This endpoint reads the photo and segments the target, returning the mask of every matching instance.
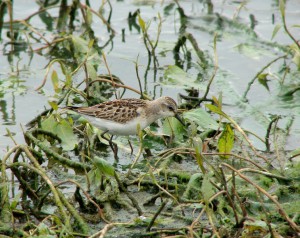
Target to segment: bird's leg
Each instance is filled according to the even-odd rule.
[[[111,135],[109,142],[111,148],[112,148],[114,155],[115,160],[118,161],[119,161],[118,154],[118,147],[116,143],[112,142],[113,135]]]
[[[104,135],[109,131],[107,130],[103,132],[102,132],[100,136],[105,140],[108,141],[109,145],[111,148],[114,154],[114,157],[117,162],[119,159],[117,155],[118,151],[118,147],[117,144],[116,144],[112,141],[113,137],[113,135],[111,135],[110,139],[107,139]]]
[[[129,139],[128,138],[128,142],[131,149],[131,156],[133,153],[133,148],[131,143]]]

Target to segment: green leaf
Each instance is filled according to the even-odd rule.
[[[71,74],[67,73],[65,76],[66,78],[65,82],[65,86],[68,88],[70,88],[72,84],[72,79]]]
[[[92,168],[88,173],[88,177],[90,182],[93,187],[93,188],[97,188],[98,189],[101,185],[101,181],[102,175],[98,168],[96,167]]]
[[[238,51],[239,53],[244,55],[252,59],[259,60],[264,56],[271,56],[270,51],[267,50],[263,48],[259,48],[257,45],[247,42],[245,43],[241,43],[235,46],[234,49]]]
[[[93,159],[93,161],[99,171],[101,171],[103,174],[111,176],[115,176],[114,175],[115,170],[113,166],[111,165],[105,160],[97,156],[96,155]]]
[[[57,126],[57,133],[60,138],[61,138],[62,142],[62,148],[67,151],[70,150],[74,149],[74,148],[77,143],[77,139],[74,133],[73,134],[73,129],[69,122],[65,120],[61,120]]]
[[[93,17],[93,14],[91,12],[89,8],[87,8],[86,13],[86,24],[89,26],[91,26]]]
[[[58,93],[62,90],[61,89],[59,85],[59,81],[57,73],[54,69],[51,76],[51,78],[54,89],[55,92]]]
[[[197,129],[200,131],[205,131],[210,129],[217,130],[219,126],[219,125],[211,116],[211,115],[201,108],[196,109],[192,110],[184,113],[183,114],[184,119],[191,121],[197,124]]]
[[[58,109],[58,104],[54,101],[48,101],[49,105],[51,106],[53,110],[57,111]]]
[[[12,210],[16,209],[16,208],[20,201],[20,199],[22,195],[22,193],[18,193],[13,199],[10,204],[10,209]]]
[[[300,155],[300,148],[298,148],[296,149],[292,151],[291,151],[290,155],[291,157],[298,156]]]
[[[280,0],[279,3],[279,9],[281,13],[282,17],[285,17],[285,1],[284,0]]]
[[[88,48],[92,48],[94,44],[94,41],[96,40],[92,39],[91,39],[88,44]]]
[[[183,70],[177,66],[175,65],[171,65],[165,70],[164,75],[164,79],[166,80],[162,81],[163,86],[164,85],[169,86],[177,88],[184,88],[188,89],[192,87],[203,90],[205,90],[205,85],[202,83],[198,82],[191,76]]]
[[[181,140],[183,139],[183,135],[185,131],[183,126],[176,118],[172,117],[168,118],[166,118],[163,123],[163,132],[168,135],[175,135],[175,138],[179,139],[177,140]]]
[[[296,65],[298,68],[299,70],[300,68],[300,52],[299,51],[300,50],[296,51],[294,55],[292,60]]]
[[[230,124],[226,124],[225,128],[222,133],[218,141],[218,148],[220,153],[224,153],[225,154],[230,153],[233,147],[234,143],[234,132],[231,127]],[[227,155],[221,155],[220,157],[223,159],[227,159],[231,156]]]
[[[193,138],[193,145],[195,150],[196,160],[200,169],[201,169],[202,173],[205,174],[206,172],[205,168],[203,164],[204,164],[204,158],[202,154],[203,143],[201,139],[202,138],[194,137]]]
[[[78,36],[72,36],[72,43],[73,41],[75,51],[81,53],[87,53],[89,50],[89,42],[88,42],[84,39]]]
[[[66,120],[59,117],[56,119],[53,114],[51,116],[46,119],[42,121],[41,125],[42,129],[51,132],[56,135],[60,138],[62,142],[61,145],[63,149],[63,150],[68,151],[74,149],[74,148],[77,143],[77,138],[75,134],[74,135],[72,126],[69,121]]]
[[[201,189],[202,194],[204,202],[208,205],[209,203],[210,198],[215,194],[214,188],[210,180],[212,178],[212,174],[210,173],[205,173],[203,179]]]
[[[258,82],[262,85],[269,91],[268,82],[267,76],[270,74],[267,73],[261,73],[263,74],[259,74],[258,77]]]
[[[281,27],[280,23],[279,25],[278,23],[274,28],[271,39],[272,41],[280,29]]]
[[[92,80],[98,79],[97,78],[97,73],[92,63],[88,61],[87,60],[86,65],[88,74],[91,79]]]
[[[218,107],[214,105],[210,104],[206,104],[205,106],[211,111],[227,118],[228,116]]]
[[[196,173],[191,176],[187,185],[186,184],[186,189],[183,194],[182,197],[188,199],[201,199],[201,182],[203,175],[202,173]]]

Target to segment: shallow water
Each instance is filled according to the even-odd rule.
[[[296,93],[290,98],[279,97],[283,90],[279,82],[278,72],[282,61],[271,65],[266,71],[273,75],[268,83],[269,91],[255,80],[247,96],[248,103],[240,102],[248,84],[257,73],[272,60],[284,54],[280,46],[292,44],[291,39],[281,29],[273,40],[271,40],[273,30],[276,24],[281,24],[281,18],[276,1],[267,1],[251,0],[238,12],[241,1],[213,1],[213,13],[208,13],[206,5],[201,1],[179,1],[188,19],[186,31],[191,33],[197,41],[199,47],[213,58],[213,41],[214,33],[218,33],[217,49],[219,69],[210,91],[209,97],[223,94],[224,111],[233,118],[244,128],[264,138],[271,115],[282,115],[277,126],[284,131],[291,121],[285,149],[293,150],[299,147],[300,135],[300,112],[298,103],[300,94]],[[175,65],[172,50],[178,38],[180,25],[180,19],[174,5],[171,11],[166,11],[166,6],[171,6],[172,1],[111,1],[113,7],[111,25],[116,31],[116,35],[104,49],[110,71],[122,79],[126,85],[138,89],[138,83],[136,75],[134,61],[138,60],[140,76],[142,80],[143,89],[153,96],[167,95],[177,99],[179,93],[185,94],[185,90],[181,87],[169,86],[162,84],[164,71],[168,65]],[[8,147],[12,147],[15,143],[8,137],[8,129],[17,143],[23,143],[22,126],[26,131],[25,124],[49,107],[48,100],[54,95],[52,83],[48,80],[41,93],[35,90],[43,81],[49,59],[46,49],[41,55],[32,52],[24,43],[13,49],[7,36],[9,29],[6,23],[1,35],[0,68],[0,102],[1,108],[0,115],[0,154],[4,154]],[[130,30],[127,21],[128,14],[137,10],[139,8],[142,17],[146,22],[151,19],[150,36],[155,39],[158,21],[157,13],[163,18],[162,31],[157,51],[159,66],[159,70],[155,73],[152,68],[146,72],[148,57],[143,41],[142,35],[135,29]],[[296,0],[287,1],[286,11],[287,23],[292,34],[297,38],[299,34],[299,28],[291,26],[299,24],[300,2]],[[17,0],[14,3],[14,19],[22,20],[39,9],[35,1]],[[99,45],[106,44],[110,35],[98,17],[93,17],[93,28],[99,40]],[[37,16],[31,19],[30,23],[40,31],[50,42],[53,37],[53,32],[49,31],[43,21]],[[190,75],[196,79],[199,69],[195,52],[192,51],[192,59],[189,66],[185,60],[183,67]],[[284,83],[288,86],[299,83],[299,72],[295,71],[295,66],[290,64],[295,73],[294,77],[289,76]],[[264,144],[252,137],[257,149],[264,149]],[[104,65],[98,69],[98,74],[106,74],[107,70]],[[250,14],[256,18],[256,24],[251,29]],[[90,1],[94,9],[99,9],[99,1]],[[48,11],[54,16],[58,16],[58,9],[54,8]],[[134,93],[127,91],[124,97],[139,97]],[[32,48],[36,49],[44,45],[32,42]],[[209,77],[200,82],[199,88],[203,88]],[[26,42],[26,35],[20,33],[21,42]],[[122,29],[125,29],[125,41],[122,41]],[[109,7],[105,6],[105,16],[107,17]],[[80,73],[75,77],[81,79],[84,75]],[[59,64],[54,66],[60,74]],[[80,34],[80,26],[78,22],[77,33]],[[205,92],[200,90],[200,97]],[[7,13],[4,20],[8,21]],[[193,48],[188,43],[188,49]]]

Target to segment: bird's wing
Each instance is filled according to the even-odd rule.
[[[114,121],[120,123],[125,123],[129,120],[138,116],[139,114],[139,110],[137,110],[137,109],[146,105],[146,101],[137,99],[121,99],[119,100],[109,101],[89,107],[85,107],[73,108],[73,110],[84,115],[92,116],[97,118]]]

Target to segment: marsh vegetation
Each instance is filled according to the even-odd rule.
[[[299,101],[300,67],[299,22],[293,17],[300,4],[295,1],[222,1],[83,1],[75,0],[31,1],[7,1],[0,1],[1,69],[0,73],[1,137],[0,236],[16,237],[298,237],[300,233],[300,165],[299,161],[300,147]],[[162,96],[170,96],[178,103],[185,127],[172,117],[159,121],[135,136],[114,138],[120,160],[116,160],[107,142],[100,136],[102,132],[77,115],[65,113],[61,108],[67,106],[92,105],[116,98],[141,98],[150,100]]]

